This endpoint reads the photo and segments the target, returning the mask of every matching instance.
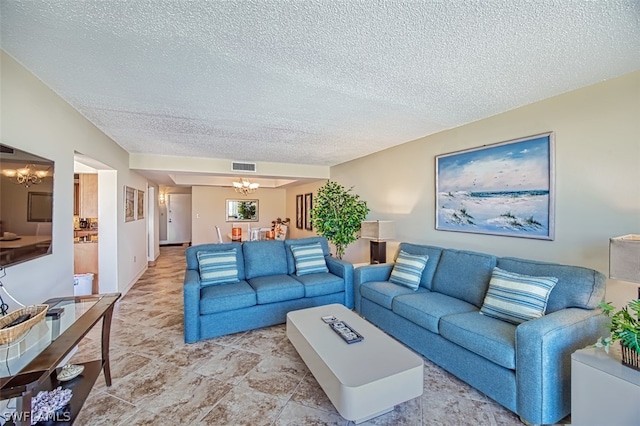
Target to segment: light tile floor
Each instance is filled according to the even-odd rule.
[[[187,345],[183,342],[182,287],[185,266],[184,247],[162,247],[157,265],[148,270],[117,305],[112,323],[111,352],[112,387],[106,387],[103,376],[98,379],[75,424],[80,425],[147,425],[170,424],[205,425],[350,425],[336,411],[286,337],[284,325],[276,326],[222,337]],[[397,406],[394,411],[364,423],[371,425],[522,425],[517,416],[425,359],[424,392],[422,396]],[[99,359],[100,331],[97,326],[82,343],[72,362]]]

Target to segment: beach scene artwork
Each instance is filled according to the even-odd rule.
[[[436,157],[436,189],[437,195],[436,230],[468,232],[553,240],[553,133],[548,133],[527,138],[444,155]]]

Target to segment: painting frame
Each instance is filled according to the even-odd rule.
[[[124,203],[123,207],[124,213],[124,218],[125,222],[130,222],[135,220],[135,204],[136,192],[135,188],[130,187],[125,185],[124,190]]]
[[[313,226],[311,216],[311,211],[313,207],[313,193],[306,193],[304,196],[304,210],[305,208],[304,217],[304,228],[309,231],[313,231]]]
[[[461,232],[536,239],[553,241],[555,237],[555,136],[553,131],[435,156],[435,230]]]
[[[226,199],[225,206],[225,222],[259,222],[259,199]],[[250,217],[244,217],[241,212],[242,209],[250,210]]]
[[[136,220],[139,220],[144,219],[145,215],[145,191],[139,190],[137,190],[136,205]]]
[[[53,192],[34,192],[28,191],[27,212],[27,222],[39,222],[52,223],[53,209]]]
[[[296,194],[296,228],[299,229],[303,229],[304,227],[304,205],[303,196],[302,194],[298,194],[297,196]]]

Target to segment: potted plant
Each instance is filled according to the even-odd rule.
[[[601,338],[595,345],[604,348],[607,353],[609,352],[609,347],[618,340],[622,347],[622,363],[635,369],[640,370],[640,299],[629,301],[628,305],[619,310],[615,311],[615,307],[609,303],[600,302],[600,307],[602,308],[605,315],[610,318],[610,323],[608,327],[610,331],[610,335],[605,338]]]
[[[341,259],[348,245],[357,240],[362,221],[366,219],[369,209],[365,201],[360,200],[358,195],[351,193],[353,188],[345,189],[342,185],[329,180],[319,189],[310,213],[313,225],[319,234],[323,236],[336,247],[336,257]]]

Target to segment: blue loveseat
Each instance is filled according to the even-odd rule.
[[[239,243],[197,245],[186,249],[187,268],[185,273],[183,290],[184,302],[184,338],[186,343],[286,322],[286,315],[289,311],[328,304],[339,303],[353,309],[353,265],[330,256],[327,240],[322,236],[302,239],[279,241],[254,241]],[[231,283],[225,282],[204,286],[201,277],[198,251],[209,256],[231,256],[235,261],[234,278]],[[320,245],[327,271],[301,274],[296,268],[296,262],[291,247]]]
[[[595,342],[604,332],[605,318],[597,304],[604,299],[605,277],[599,272],[584,268],[513,258],[498,258],[489,254],[402,243],[398,249],[413,255],[428,256],[417,290],[389,281],[394,264],[364,266],[356,269],[354,277],[355,309],[369,321],[518,415],[522,420],[534,424],[552,424],[564,418],[570,411],[570,356],[572,352]],[[548,295],[546,314],[518,325],[480,313],[496,266],[502,270],[528,276],[557,278],[557,283]]]

